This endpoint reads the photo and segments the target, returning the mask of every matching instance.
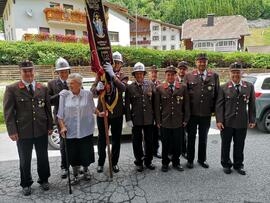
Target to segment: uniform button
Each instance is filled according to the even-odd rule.
[[[234,113],[237,115],[238,113],[239,112]]]
[[[144,111],[146,111],[145,108]]]
[[[200,102],[203,103],[202,99]]]
[[[34,117],[33,120],[36,120]]]
[[[239,102],[236,103],[239,104]]]
[[[175,107],[172,107],[172,111],[174,108]]]
[[[201,95],[202,98],[204,95]]]
[[[172,114],[173,115],[174,115],[173,111]]]
[[[31,100],[34,101],[34,99]]]
[[[35,114],[35,112],[32,113]]]
[[[200,90],[203,91],[203,89]]]
[[[240,108],[236,107],[237,110]]]
[[[32,107],[34,108],[36,106],[33,105]]]

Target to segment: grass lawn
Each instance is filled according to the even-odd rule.
[[[250,28],[249,30],[251,34],[250,36],[245,37],[245,46],[257,46],[266,45],[270,45],[270,27],[266,28]]]

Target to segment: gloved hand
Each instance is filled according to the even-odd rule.
[[[132,128],[133,126],[133,124],[131,120],[126,122],[128,127]]]
[[[108,73],[111,78],[113,78],[115,75],[115,73],[114,73],[112,65],[110,63],[106,62],[106,64],[104,66],[104,70]]]
[[[65,89],[63,90],[58,94],[61,96],[66,97],[69,93],[69,91]]]
[[[96,87],[96,90],[99,91],[100,91],[104,90],[105,86],[104,86],[103,82],[99,81]]]

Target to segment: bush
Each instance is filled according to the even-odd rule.
[[[77,43],[68,43],[46,42],[4,42],[0,42],[0,65],[12,65],[17,64],[24,59],[31,59],[35,64],[44,65],[54,64],[55,60],[60,56],[65,58],[69,61],[71,65],[89,65],[90,59],[90,50],[88,45]],[[126,47],[114,46],[112,51],[118,51],[123,54],[125,66],[132,66],[137,62],[141,62],[148,66],[155,64],[160,67],[165,67],[171,64],[176,65],[179,61],[186,60],[192,66],[193,66],[197,54],[202,51],[165,51],[142,48]],[[270,68],[270,54],[258,54],[243,52],[226,53],[216,52],[207,52],[209,60],[209,67],[228,67],[232,62],[239,61],[243,62],[246,67],[263,68]]]

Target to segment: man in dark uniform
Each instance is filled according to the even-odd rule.
[[[211,120],[211,116],[215,109],[215,104],[218,93],[219,85],[219,76],[215,73],[207,69],[208,59],[206,54],[202,53],[197,56],[196,60],[196,64],[197,68],[191,72],[186,75],[184,80],[187,85],[190,98],[190,102],[191,114],[190,120],[187,126],[188,139],[188,143],[187,158],[188,159],[187,166],[189,168],[193,168],[193,164],[195,152],[195,143],[197,131],[197,127],[199,129],[198,156],[198,162],[201,166],[205,168],[209,168],[206,158],[207,138]]]
[[[184,78],[187,73],[188,69],[188,63],[186,61],[183,61],[179,62],[177,67],[178,71],[177,75],[176,80],[177,81],[182,84],[184,82]],[[181,153],[184,158],[187,159],[187,135],[185,127],[184,130],[184,135],[181,137],[183,137],[182,144],[182,151]]]
[[[21,180],[20,184],[23,189],[22,191],[25,196],[31,195],[31,186],[33,182],[31,174],[31,162],[33,146],[35,146],[35,149],[37,157],[37,167],[39,179],[38,182],[41,186],[43,190],[49,190],[48,178],[50,177],[50,171],[48,157],[48,137],[52,132],[52,121],[50,100],[47,88],[34,80],[35,72],[34,66],[31,61],[25,60],[20,65],[21,80],[6,87],[3,103],[5,121],[10,139],[17,142],[17,145],[20,162],[20,172]]]
[[[170,160],[168,156],[169,150],[172,155],[172,164],[174,168],[180,171],[184,170],[180,163],[180,158],[182,145],[182,141],[184,134],[184,128],[187,124],[190,116],[189,95],[188,94],[187,87],[175,80],[176,70],[174,66],[168,66],[165,72],[166,81],[159,86],[157,88],[155,96],[155,109],[157,126],[162,129],[162,171],[167,173]],[[171,147],[171,149],[168,148]]]
[[[158,150],[159,148],[160,131],[156,124],[154,124],[153,127],[153,156],[157,158],[161,158],[161,156]],[[155,86],[156,88],[161,83],[158,79],[158,70],[156,65],[153,65],[150,70],[150,79],[153,83]]]
[[[116,104],[112,112],[109,111],[108,118],[108,123],[111,127],[112,141],[112,168],[115,173],[119,172],[118,162],[120,153],[120,144],[122,131],[123,117],[124,112],[123,97],[123,93],[125,92],[128,79],[125,75],[121,70],[123,64],[123,60],[122,55],[118,52],[113,52],[113,58],[114,62],[113,67],[109,64],[105,65],[104,68],[109,75],[112,79],[114,85],[118,92],[118,98],[115,100]],[[104,165],[106,157],[106,141],[104,121],[104,117],[97,117],[97,122],[99,134],[98,143],[98,155],[99,155],[97,172],[99,173],[103,172]],[[98,77],[97,77],[96,81],[93,85],[91,89],[94,95],[98,95],[99,91],[103,91],[105,87]],[[98,100],[98,104],[97,108],[101,113],[103,110],[101,100]]]
[[[244,156],[243,152],[247,130],[247,128],[254,128],[255,126],[256,111],[255,106],[255,97],[254,88],[252,84],[248,82],[241,80],[241,76],[242,64],[237,62],[230,65],[230,81],[221,86],[218,96],[216,104],[216,120],[218,129],[221,131],[221,138],[222,142],[221,147],[221,164],[223,168],[224,173],[229,174],[232,172],[231,169],[232,165],[238,173],[242,175],[246,175],[246,172],[243,167]],[[230,155],[230,149],[232,138],[234,143],[233,147],[233,163],[231,162]]]
[[[70,68],[69,64],[65,59],[60,57],[56,62],[55,65],[55,70],[58,74],[59,77],[48,82],[48,89],[50,97],[51,105],[55,107],[54,108],[53,112],[55,124],[57,125],[58,131],[59,133],[60,131],[60,125],[59,127],[57,116],[59,104],[59,93],[64,89],[68,90],[67,82],[66,81],[70,72]],[[66,157],[64,141],[61,135],[60,137],[60,143],[61,163],[61,178],[63,178],[63,179],[67,177],[67,168]]]
[[[134,65],[132,74],[135,78],[135,80],[132,84],[128,86],[126,91],[125,98],[126,119],[128,127],[132,127],[133,140],[133,151],[135,158],[134,162],[137,168],[138,173],[144,170],[143,166],[143,162],[148,169],[153,170],[156,168],[152,163],[153,155],[153,135],[152,133],[154,120],[153,105],[153,94],[155,90],[154,84],[150,81],[144,79],[146,73],[144,64],[139,62]],[[145,149],[143,153],[142,142],[144,138],[144,145]]]

